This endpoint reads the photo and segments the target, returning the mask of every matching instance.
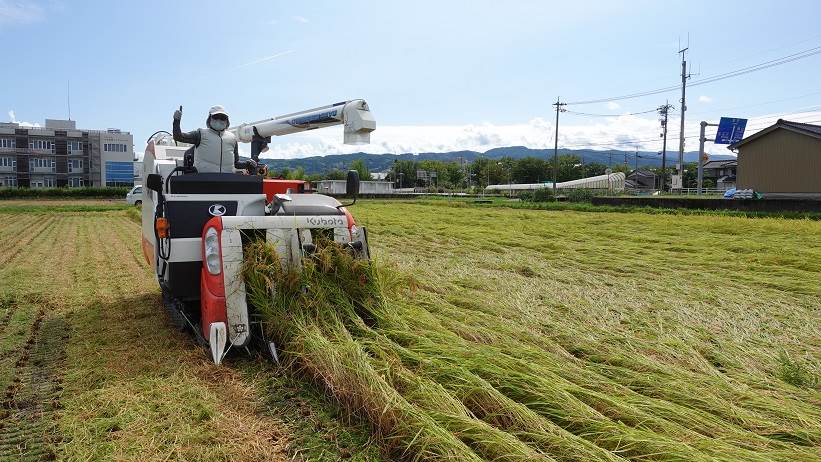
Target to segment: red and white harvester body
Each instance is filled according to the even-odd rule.
[[[154,269],[163,297],[164,304],[175,326],[181,330],[192,330],[198,339],[209,346],[214,361],[218,364],[231,348],[249,348],[253,343],[263,346],[276,360],[276,347],[265,335],[255,311],[248,303],[242,274],[243,246],[255,239],[264,239],[276,247],[284,268],[299,268],[304,256],[315,249],[313,241],[319,232],[348,247],[357,258],[369,259],[367,231],[357,225],[346,207],[335,198],[305,191],[305,182],[267,179],[255,174],[225,173],[198,173],[183,165],[184,155],[190,146],[175,143],[170,135],[157,133],[149,139],[143,160],[145,182],[142,201],[142,248],[146,260]],[[240,141],[252,143],[251,154],[255,161],[271,137],[342,124],[346,144],[366,144],[376,124],[364,100],[353,100],[231,128]],[[348,172],[348,195],[355,197],[358,192],[359,180],[355,172]]]

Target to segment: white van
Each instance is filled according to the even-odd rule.
[[[126,202],[131,205],[142,205],[142,192],[143,190],[141,185],[133,187],[126,195]]]

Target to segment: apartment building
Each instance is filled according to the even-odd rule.
[[[22,126],[16,123],[0,123],[0,187],[29,187],[34,188],[99,186],[127,186],[133,184],[133,136],[118,129],[96,130],[76,129],[76,121],[68,120],[46,119],[44,127]]]

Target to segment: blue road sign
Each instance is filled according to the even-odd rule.
[[[721,117],[714,144],[732,144],[742,139],[747,123],[747,119]]]

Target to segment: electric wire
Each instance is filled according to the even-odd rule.
[[[702,85],[766,69],[816,55],[821,53],[821,46],[805,50],[768,61],[745,67],[724,73],[692,81],[686,86],[690,87]],[[618,96],[586,100],[575,101],[565,103],[568,105],[580,105],[616,101],[641,97],[670,92],[681,88],[680,84],[676,85]]]
[[[563,112],[570,114],[583,116],[598,117],[610,117],[631,116],[645,114],[658,111],[657,107],[649,110],[637,112],[618,114],[600,114],[580,112],[569,110],[564,110]]]

